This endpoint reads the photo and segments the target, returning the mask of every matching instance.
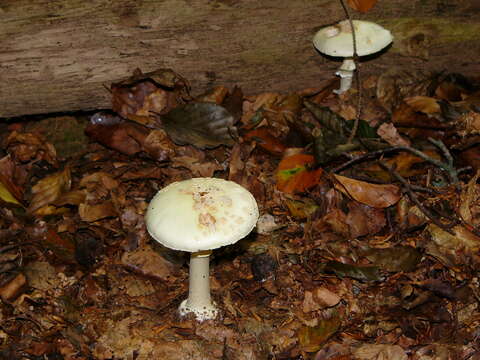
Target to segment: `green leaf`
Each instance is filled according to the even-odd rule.
[[[326,266],[324,270],[329,271],[334,273],[340,277],[350,277],[362,281],[378,281],[383,280],[379,273],[379,268],[375,266],[361,266],[346,264],[336,261],[329,261]]]
[[[222,145],[233,146],[238,136],[233,117],[224,107],[213,103],[190,103],[176,108],[161,117],[162,122],[167,133],[175,143],[181,145],[190,144],[202,149],[207,148],[213,148]]]

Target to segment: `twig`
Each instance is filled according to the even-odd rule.
[[[355,74],[355,80],[357,84],[358,90],[357,105],[357,109],[356,116],[352,130],[347,141],[348,145],[352,142],[358,130],[360,118],[362,102],[362,91],[360,81],[360,75],[358,57],[357,50],[356,35],[352,19],[349,11],[343,0],[339,0],[342,6],[346,16],[348,20],[352,31],[353,49],[353,60],[355,64],[356,69]]]
[[[371,152],[350,160],[343,164],[333,169],[331,172],[335,173],[343,170],[353,164],[365,161],[365,160],[378,157],[384,154],[401,151],[407,151],[436,166],[443,170],[448,174],[451,183],[458,187],[459,183],[458,172],[455,168],[453,162],[453,158],[451,154],[444,144],[440,140],[436,140],[429,138],[429,141],[440,149],[447,161],[446,163],[431,157],[421,151],[409,146],[397,146]]]
[[[377,161],[381,167],[385,170],[389,172],[393,177],[401,183],[406,190],[408,195],[412,202],[413,202],[417,205],[418,209],[436,225],[443,230],[451,234],[451,235],[455,235],[454,231],[451,228],[459,222],[455,221],[449,224],[444,224],[438,219],[426,208],[423,205],[419,200],[415,193],[413,192],[412,188],[408,182],[396,171],[388,166],[381,160]]]

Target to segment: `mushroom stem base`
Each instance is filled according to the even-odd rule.
[[[340,89],[332,91],[337,94],[341,94],[347,91],[351,88],[352,81],[354,72],[356,68],[356,64],[352,58],[345,58],[340,68],[335,74],[341,78],[340,85]]]
[[[215,305],[211,300],[210,291],[209,268],[209,258],[211,251],[205,252],[197,252],[191,254],[189,272],[189,295],[187,299],[182,302],[179,308],[179,312],[182,317],[190,313],[194,313],[198,321],[202,321],[215,318],[218,314],[218,310]]]

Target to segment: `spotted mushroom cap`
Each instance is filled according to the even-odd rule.
[[[330,56],[341,57],[353,57],[353,37],[351,27],[349,20],[344,20],[335,25],[325,27],[319,30],[315,35],[313,39],[313,43],[315,48],[322,53]],[[367,21],[353,20],[353,25],[355,29],[356,48],[358,56],[363,56],[372,54],[377,52],[389,45],[393,40],[391,33],[380,25]]]
[[[159,191],[150,202],[145,217],[147,230],[154,239],[163,245],[172,249],[193,252],[215,249],[227,245],[235,243],[250,233],[254,227],[259,216],[258,206],[254,197],[250,192],[235,182],[214,178],[193,178],[193,179],[172,183]]]

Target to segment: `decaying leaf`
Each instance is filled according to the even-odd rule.
[[[43,207],[47,205],[52,204],[64,193],[68,192],[71,187],[71,173],[69,167],[65,167],[64,170],[53,174],[46,177],[37,182],[32,188],[32,194],[33,196],[28,209],[29,212],[34,213],[38,212]]]
[[[422,96],[428,95],[428,91],[432,84],[435,80],[437,75],[429,73],[425,73],[418,71],[410,72],[393,68],[384,72],[379,77],[377,83],[376,96],[384,108],[391,113],[402,102],[405,97],[421,95]]]
[[[440,113],[440,106],[435,98],[424,96],[416,96],[410,97],[404,99],[405,102],[416,111],[422,112],[428,114],[435,114]]]
[[[474,135],[480,134],[480,113],[476,112],[468,112],[456,118],[455,125],[459,134],[464,137]]]
[[[134,155],[142,151],[142,145],[149,134],[149,130],[141,125],[130,122],[123,122],[112,125],[94,124],[88,124],[85,130],[86,135],[103,145],[127,155]]]
[[[318,325],[313,327],[305,326],[300,329],[298,335],[300,345],[303,351],[308,352],[314,352],[318,351],[321,347],[331,336],[337,332],[341,324],[341,320],[338,314],[334,314],[329,318],[320,320]]]
[[[57,156],[56,151],[53,145],[45,140],[41,135],[30,133],[22,133],[14,131],[9,134],[6,140],[5,147],[12,158],[22,163],[33,161],[33,162],[43,160],[54,166],[57,166]]]
[[[115,217],[119,215],[118,214],[112,202],[110,201],[105,201],[99,204],[80,204],[78,209],[80,217],[83,221],[92,222],[111,217]]]
[[[319,207],[312,199],[307,198],[299,200],[291,199],[286,198],[285,202],[291,215],[295,218],[300,219],[304,219],[312,216]]]
[[[435,246],[431,248],[427,242],[427,252],[434,256],[438,256],[452,264],[459,265],[465,264],[466,260],[475,261],[477,255],[480,248],[480,237],[476,235],[463,226],[459,225],[453,227],[454,235],[447,232],[434,224],[428,224],[427,229]]]
[[[349,226],[349,230],[350,234],[353,238],[366,235],[373,235],[380,231],[386,224],[386,218],[383,209],[376,208],[354,201],[350,201],[348,204],[349,211],[345,220],[345,221]]]
[[[270,131],[267,127],[260,127],[255,129],[248,132],[244,137],[247,140],[254,141],[261,147],[271,153],[277,155],[281,155],[285,151],[286,147],[279,139],[272,135]]]
[[[187,81],[170,69],[160,69],[149,73],[143,74],[138,68],[131,77],[119,83],[112,84],[111,88],[112,94],[112,107],[115,112],[126,118],[144,125],[155,125],[157,121],[157,115],[161,115],[166,113],[182,102],[183,98],[189,98],[189,89]]]
[[[389,167],[395,169],[395,171],[403,177],[406,178],[420,174],[425,170],[420,164],[425,163],[425,160],[408,152],[402,152],[392,157],[382,161]],[[385,181],[391,181],[392,179],[391,174],[377,164],[369,164],[364,169],[368,174],[375,178]],[[431,150],[424,150],[423,152],[430,157],[434,159],[441,159],[440,155],[436,152]]]
[[[16,299],[26,288],[27,283],[26,278],[22,273],[18,273],[12,280],[5,284],[0,287],[0,298],[5,302],[10,302]]]
[[[393,146],[410,146],[410,142],[406,139],[401,136],[400,135],[394,125],[390,123],[383,123],[377,130],[377,134],[384,140],[388,143]]]
[[[377,266],[384,270],[391,272],[408,272],[413,271],[421,259],[422,255],[418,250],[412,247],[402,246],[396,246],[391,248],[387,248],[369,249],[365,251],[365,256],[371,261],[373,265]]]
[[[341,298],[336,294],[327,288],[325,287],[319,287],[311,291],[305,291],[305,294],[303,303],[302,308],[305,313],[337,305],[340,302]]]
[[[211,103],[189,103],[178,107],[161,117],[162,123],[168,134],[176,144],[183,145],[190,144],[200,148],[213,148],[222,145],[233,146],[238,136],[233,117],[224,107]]]
[[[278,166],[276,174],[277,186],[278,189],[286,193],[302,192],[318,184],[323,174],[323,170],[321,169],[309,170],[308,168],[313,166],[314,162],[313,156],[305,154],[295,154],[282,159]]]
[[[407,360],[408,358],[406,353],[399,345],[381,344],[364,344],[357,348],[354,352],[355,359],[362,360]]]
[[[18,205],[22,205],[23,195],[23,189],[21,185],[23,184],[26,176],[22,170],[15,164],[10,155],[8,155],[0,159],[0,199],[6,202]]]
[[[71,263],[74,262],[75,245],[73,241],[66,235],[62,233],[62,236],[53,229],[49,229],[46,233],[43,239],[42,244],[45,248],[52,252],[56,257],[67,263]]]
[[[225,99],[228,94],[228,90],[226,87],[222,86],[216,86],[211,90],[204,94],[195,98],[196,103],[197,102],[206,103],[214,103],[220,106]]]
[[[143,143],[143,147],[150,157],[159,162],[169,160],[172,158],[175,153],[175,149],[174,145],[164,130],[160,129],[156,129],[151,131],[145,139]]]
[[[349,178],[339,175],[333,175],[338,182],[334,185],[338,190],[360,202],[373,207],[381,208],[385,208],[395,204],[400,199],[401,195],[400,189],[394,185],[382,185],[369,183]]]
[[[144,247],[131,252],[125,252],[122,256],[121,261],[123,265],[129,269],[147,277],[151,277],[162,280],[170,279],[176,268],[172,263],[156,252],[150,247]]]
[[[0,200],[5,202],[17,205],[21,205],[21,204],[14,196],[4,184],[0,179]]]
[[[329,261],[326,265],[324,270],[329,271],[334,273],[340,277],[350,277],[362,281],[378,281],[382,279],[379,273],[379,268],[375,266],[361,266],[349,264],[342,263],[337,261]]]

